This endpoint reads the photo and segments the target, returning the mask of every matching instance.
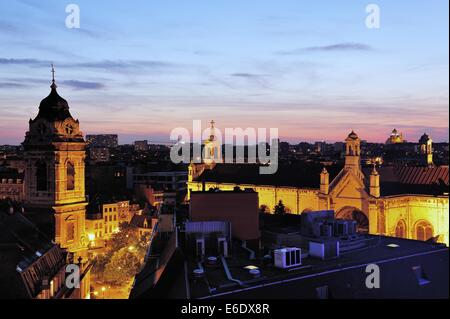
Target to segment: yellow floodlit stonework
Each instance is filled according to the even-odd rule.
[[[254,189],[259,195],[259,205],[267,207],[270,213],[280,199],[292,214],[315,210],[334,210],[337,218],[349,218],[358,220],[359,229],[370,233],[411,239],[426,240],[436,236],[439,242],[449,245],[449,235],[448,231],[449,219],[449,200],[447,195],[438,196],[411,194],[404,194],[389,196],[380,196],[380,174],[374,168],[369,177],[369,186],[366,188],[365,178],[360,165],[360,140],[356,133],[351,132],[346,140],[346,152],[345,165],[341,172],[330,182],[328,173],[325,168],[320,175],[320,189],[313,189],[267,185],[221,183],[195,180],[206,169],[211,169],[211,165],[193,164],[189,165],[188,188],[189,192],[205,190],[216,188],[226,191],[232,190],[236,187]]]

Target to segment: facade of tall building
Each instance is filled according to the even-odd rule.
[[[23,201],[24,197],[24,182],[23,180],[24,174],[13,169],[6,170],[0,170],[0,200],[4,199],[8,199],[19,202]]]
[[[188,187],[188,200],[190,192],[217,188],[221,190],[232,190],[236,187],[254,189],[259,195],[259,206],[270,212],[281,199],[287,211],[296,214],[309,211],[322,210],[335,210],[337,218],[349,218],[357,220],[359,229],[370,233],[412,239],[427,240],[433,238],[440,242],[449,243],[449,232],[448,166],[434,167],[382,167],[378,169],[362,169],[360,163],[360,140],[356,133],[351,132],[346,140],[345,167],[331,179],[329,172],[325,169],[315,177],[320,184],[316,185],[307,181],[310,177],[307,170],[300,172],[291,171],[289,175],[274,176],[268,179],[258,175],[257,170],[253,170],[252,165],[220,164],[211,165],[199,164],[191,164],[189,168]],[[251,176],[250,171],[255,171]]]
[[[103,247],[106,240],[111,239],[112,235],[118,232],[120,227],[120,223],[125,222],[129,223],[135,211],[133,211],[129,201],[116,201],[104,203],[92,204],[88,207],[88,213],[86,216],[86,231],[89,241],[89,247]]]
[[[88,147],[110,148],[116,148],[118,145],[118,135],[114,134],[98,134],[96,135],[86,135],[86,140]]]
[[[106,147],[93,147],[89,148],[89,156],[90,162],[94,163],[105,162],[109,162],[110,160],[110,148]]]
[[[149,145],[147,140],[144,140],[140,141],[135,141],[134,144],[134,149],[135,151],[139,151],[144,152],[149,150]]]
[[[26,211],[42,219],[49,216],[53,215],[53,219],[48,219],[54,240],[61,248],[67,250],[75,260],[85,257],[88,241],[85,229],[85,209],[87,205],[85,194],[85,150],[86,144],[79,126],[79,121],[74,119],[69,111],[69,106],[66,100],[59,96],[54,78],[53,79],[50,95],[40,103],[38,116],[29,121],[29,129],[25,137],[23,144],[26,163],[25,176],[25,199]]]

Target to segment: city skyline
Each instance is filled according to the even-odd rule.
[[[83,122],[83,134],[117,133],[121,144],[144,139],[168,143],[171,130],[176,127],[192,128],[192,120],[199,119],[205,126],[213,118],[219,127],[277,127],[281,140],[293,143],[318,141],[339,142],[352,129],[369,142],[384,142],[394,127],[404,133],[406,140],[416,142],[425,131],[435,142],[448,141],[448,1],[439,1],[431,8],[426,2],[402,3],[377,2],[381,11],[381,29],[368,29],[365,25],[367,2],[358,1],[338,5],[325,1],[315,4],[297,1],[285,1],[282,6],[266,1],[239,3],[235,1],[212,3],[201,1],[194,3],[172,4],[138,1],[131,7],[124,3],[77,1],[81,15],[81,29],[67,29],[64,22],[66,18],[65,3],[44,0],[38,7],[31,1],[22,0],[0,5],[1,10],[6,13],[0,21],[2,47],[0,51],[0,144],[20,144],[23,140],[28,118],[34,118],[39,102],[48,95],[51,81],[50,64],[55,62],[58,91],[69,103],[73,116]]]

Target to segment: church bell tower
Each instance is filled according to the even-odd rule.
[[[357,176],[363,180],[363,175],[361,169],[360,157],[361,155],[361,148],[360,146],[361,142],[357,134],[353,130],[348,136],[345,141],[346,145],[345,164],[344,169],[351,171]]]
[[[425,133],[424,133],[419,140],[419,152],[421,155],[423,159],[424,164],[428,166],[433,166],[433,146],[432,144],[433,142],[430,136]]]
[[[29,129],[22,144],[24,148],[26,164],[25,177],[25,205],[29,211],[39,211],[42,217],[46,217],[51,221],[54,232],[54,241],[64,249],[77,255],[86,249],[87,245],[85,230],[85,210],[87,205],[85,194],[85,142],[82,133],[79,128],[79,121],[74,119],[69,112],[69,104],[57,92],[57,87],[52,66],[53,77],[50,94],[40,103],[38,115],[29,121]]]

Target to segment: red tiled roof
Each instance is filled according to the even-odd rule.
[[[401,183],[408,184],[413,184],[428,185],[442,183],[442,181],[445,185],[449,185],[449,166],[440,166],[438,167],[402,167],[397,170],[397,174]]]

